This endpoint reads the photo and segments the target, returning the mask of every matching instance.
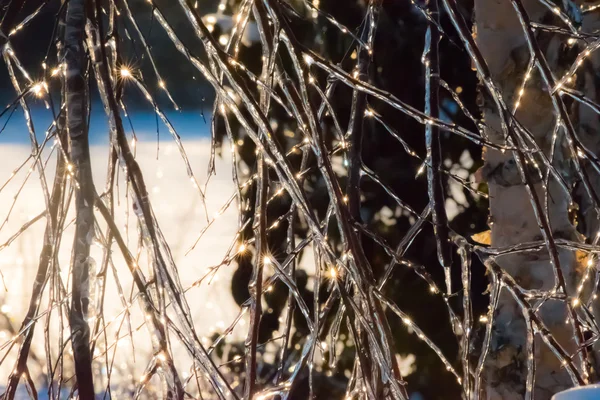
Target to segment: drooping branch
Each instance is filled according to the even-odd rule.
[[[35,393],[32,358],[34,326],[46,317],[44,335],[49,392],[55,399],[63,388],[83,398],[93,395],[93,383],[113,397],[125,386],[136,397],[157,390],[164,398],[291,398],[306,386],[308,397],[319,394],[321,382],[332,383],[348,398],[408,398],[412,389],[402,375],[398,354],[422,352],[403,336],[412,334],[466,398],[548,398],[557,390],[592,380],[594,350],[600,336],[594,313],[599,276],[595,268],[598,252],[592,213],[586,216],[586,244],[569,214],[577,202],[589,212],[597,208],[597,178],[600,168],[593,132],[599,108],[589,73],[600,44],[596,30],[579,27],[594,14],[594,4],[579,8],[578,1],[513,0],[499,4],[476,0],[475,38],[455,0],[428,0],[394,22],[396,6],[379,1],[351,1],[353,19],[331,0],[221,0],[215,13],[205,14],[202,2],[179,0],[168,7],[154,2],[72,0],[66,4],[69,34],[79,30],[66,58],[45,56],[40,79],[10,41],[35,25],[42,15],[40,6],[18,23],[22,2],[10,1],[1,25],[4,58],[18,98],[0,114],[7,117],[18,104],[23,108],[31,143],[31,154],[15,172],[37,169],[46,204],[47,225],[33,293],[20,330],[0,346],[7,353],[18,348],[6,395],[15,396],[20,381]],[[123,116],[137,112],[128,101],[129,87],[139,92],[159,123],[169,131],[206,217],[189,253],[207,251],[200,248],[218,218],[238,205],[239,217],[235,232],[223,246],[227,254],[186,286],[159,223],[161,207],[153,209],[152,182],[144,169],[142,135],[130,137]],[[181,58],[177,70],[198,72],[215,91],[208,173],[204,178],[194,174],[194,161],[159,95],[172,104],[179,95],[163,56],[169,57],[172,46]],[[205,313],[194,297],[223,271],[237,262],[244,291],[233,295],[241,310],[211,338],[201,326]],[[109,171],[105,193],[97,196],[92,184],[86,118],[94,89],[99,92],[109,129]],[[210,219],[206,200],[221,142],[231,148],[233,188]],[[473,247],[464,220],[449,218],[458,189],[467,196],[470,227],[486,212],[481,199],[489,199],[491,238]],[[412,49],[425,35],[424,70],[418,59],[393,61],[397,71],[416,73],[418,92],[406,93],[389,78],[387,58],[420,53],[384,54],[395,48]],[[472,74],[442,65],[464,46],[482,84],[481,121],[475,112],[477,105],[457,84]],[[448,318],[448,338],[428,330],[424,317],[407,311],[426,297],[430,296]],[[63,131],[59,119],[66,115],[71,144],[59,141],[54,147],[59,163],[52,192],[45,189],[45,145]],[[60,242],[72,222],[76,227],[71,286],[62,280],[58,253]],[[31,98],[48,103],[56,119],[39,145],[30,110]],[[102,249],[93,315],[86,315],[89,299],[86,275],[94,272],[88,260],[92,238]],[[488,312],[476,319],[478,259],[487,266],[490,283]],[[479,173],[490,191],[473,186],[470,163],[454,155],[465,151],[477,163],[475,148],[483,148],[485,165]],[[126,228],[119,227],[120,179],[126,181]],[[64,76],[65,102],[55,113],[51,93]],[[130,353],[145,363],[128,371],[121,341],[131,341]],[[406,167],[416,160],[427,173],[427,184],[414,183],[415,174]],[[121,311],[114,317],[105,316],[113,285]],[[39,216],[19,228],[0,250],[17,241]],[[133,206],[138,239],[130,243],[129,210]],[[459,361],[454,364],[443,354],[459,340]],[[69,368],[68,342],[74,343],[75,379]],[[153,42],[157,28],[169,38],[159,49]],[[120,276],[123,262],[132,284],[129,294]],[[451,249],[456,247],[460,257],[460,270],[453,271]],[[86,317],[95,317],[91,337],[80,336],[87,326]],[[135,326],[134,300],[139,302],[142,322]],[[74,24],[73,9],[86,8],[85,16]],[[376,144],[376,153],[367,167],[362,159]],[[418,294],[403,273],[416,274]],[[39,309],[47,285],[48,310]],[[241,326],[247,332],[245,341],[234,335]],[[148,345],[136,339],[145,327]],[[590,113],[578,122],[579,105]],[[416,375],[426,370],[418,359]],[[103,218],[95,222],[92,205]],[[399,36],[395,24],[407,29]],[[442,31],[445,17],[452,23]]]
[[[451,295],[452,289],[450,272],[451,262],[451,251],[448,233],[448,222],[445,207],[444,187],[440,172],[442,164],[442,159],[439,127],[427,122],[425,128],[427,157],[426,159],[427,167],[428,193],[430,202],[432,206],[432,218],[437,247],[438,259],[440,264],[444,270],[447,294]],[[431,119],[438,119],[440,115],[440,99],[439,92],[440,88],[439,43],[441,37],[438,29],[440,14],[437,0],[429,0],[428,5],[429,13],[432,20],[427,29],[423,59],[425,67],[425,112]]]

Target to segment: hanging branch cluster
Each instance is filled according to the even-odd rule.
[[[34,332],[43,322],[45,386],[51,398],[62,398],[64,391],[83,399],[124,390],[138,397],[154,391],[165,398],[287,399],[308,375],[310,396],[317,390],[315,381],[324,363],[335,371],[343,335],[351,339],[354,361],[342,388],[345,398],[407,399],[410,389],[401,373],[392,323],[397,319],[438,357],[467,398],[546,398],[557,390],[597,380],[596,343],[600,334],[594,311],[600,277],[597,270],[600,169],[597,134],[599,106],[597,96],[598,3],[590,1],[509,0],[495,6],[484,0],[475,1],[475,36],[454,0],[414,1],[414,15],[426,21],[423,57],[423,107],[412,106],[372,78],[376,45],[383,0],[362,1],[364,16],[361,26],[350,29],[320,7],[318,0],[258,0],[222,1],[217,14],[201,15],[202,5],[190,0],[178,0],[166,7],[153,0],[138,5],[129,0],[71,0],[61,2],[52,42],[39,74],[30,73],[21,61],[25,50],[12,47],[13,38],[34,27],[48,0],[23,19],[20,1],[9,2],[0,23],[2,55],[17,97],[1,114],[6,116],[21,107],[30,133],[31,155],[20,167],[31,166],[24,181],[37,172],[47,209],[15,232],[3,249],[37,221],[45,220],[45,231],[30,303],[19,330],[2,345],[2,363],[15,362],[6,383],[5,399],[13,399],[21,382],[35,399],[39,377],[30,372]],[[202,338],[191,315],[193,291],[182,285],[177,267],[152,209],[143,172],[135,158],[136,137],[129,139],[124,124],[126,87],[137,89],[174,139],[206,214],[206,228],[200,232],[194,248],[217,217],[235,203],[240,214],[238,232],[221,262],[193,284],[197,288],[234,262],[251,264],[248,292],[237,317],[213,339]],[[204,206],[206,188],[193,173],[182,140],[155,97],[160,92],[179,110],[166,82],[167,75],[136,13],[143,6],[177,52],[214,90],[210,176],[214,173],[214,156],[225,135],[231,150],[235,192],[212,219]],[[465,139],[484,150],[485,165],[479,174],[489,187],[491,240],[481,244],[450,228],[446,200],[451,184],[484,198],[475,185],[450,171],[444,163],[444,144]],[[399,269],[411,269],[446,307],[460,355],[455,362],[385,292]],[[416,176],[426,171],[428,206],[415,210],[363,161],[363,144],[374,131],[393,137],[406,152],[398,158],[416,158],[422,165]],[[463,104],[460,93],[443,80],[439,43],[447,39],[449,29],[468,55],[481,82],[482,118]],[[375,184],[412,222],[404,237],[392,244],[373,228],[362,207],[366,181]],[[95,90],[101,101],[109,125],[108,178],[102,194],[92,180],[88,121]],[[143,374],[127,384],[123,367],[114,364],[116,345],[139,329],[147,329],[152,354]],[[298,30],[298,21],[318,21],[348,38],[350,60],[329,60],[321,47],[308,45]],[[137,222],[140,248],[147,252],[147,265],[142,265],[115,219],[119,172],[125,176],[128,200]],[[476,319],[473,312],[472,255],[484,262],[490,280],[488,313]],[[416,265],[405,256],[413,241],[433,226],[439,265]],[[387,119],[391,109],[420,124],[426,154],[421,156]],[[269,315],[269,292],[283,289],[277,309],[286,311],[276,335],[262,340],[261,323]],[[40,144],[28,104],[35,99],[43,101],[54,116]],[[311,249],[314,262],[313,299],[307,302],[300,272],[300,256]],[[240,355],[229,359],[221,350],[230,333],[247,321],[247,335]],[[124,311],[114,319],[103,316],[106,287],[113,278]],[[131,42],[140,48],[152,71],[147,77],[124,61]],[[472,125],[457,124],[441,108],[441,98],[450,98]],[[243,58],[243,47],[253,42],[260,50],[259,68],[252,68]],[[64,246],[72,250],[68,278],[62,275],[57,253]],[[381,248],[390,260],[386,263],[368,258],[365,242]],[[173,7],[185,16],[185,39],[170,20]],[[52,184],[47,183],[47,147],[57,160]],[[103,259],[97,268],[89,253],[94,242],[103,248]],[[351,96],[349,114],[339,113],[340,93]],[[316,181],[326,199],[324,210],[315,206]],[[579,228],[570,216],[575,205],[585,211]],[[76,226],[72,244],[62,238],[69,224]],[[126,272],[134,282],[129,291],[118,279]],[[138,306],[145,317],[136,325],[130,314]],[[263,349],[274,345],[274,361],[268,363]],[[224,19],[230,28],[219,36],[213,32]],[[177,345],[186,352],[180,360],[173,350]],[[483,324],[483,335],[477,336],[477,324]]]

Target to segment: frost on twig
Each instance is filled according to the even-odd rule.
[[[58,2],[50,46],[39,66],[30,66],[19,38],[36,28],[51,0],[25,14],[10,1],[0,22],[2,55],[15,95],[0,117],[9,119],[21,107],[32,152],[0,187],[18,186],[0,231],[10,230],[9,217],[25,186],[37,176],[45,211],[11,232],[0,250],[9,248],[42,217],[46,220],[41,252],[26,311],[1,346],[0,370],[8,364],[5,398],[15,398],[22,383],[33,398],[43,389],[52,398],[95,396],[228,399],[309,398],[326,395],[330,398],[408,399],[422,380],[445,382],[458,397],[495,399],[526,398],[548,399],[558,390],[598,380],[596,310],[600,168],[598,162],[598,6],[588,1],[513,0],[500,2],[475,0],[473,26],[461,1],[431,0],[390,5],[380,0],[350,1],[347,10],[332,0],[222,0],[214,9],[200,1],[73,0]],[[157,122],[157,136],[164,125],[175,145],[196,197],[192,203],[203,224],[187,254],[204,263],[209,230],[230,208],[238,213],[236,231],[220,262],[188,282],[173,249],[183,244],[169,242],[148,187],[148,173],[138,158],[138,136],[129,134],[130,115],[147,105]],[[204,100],[183,95],[199,82],[214,90],[207,176],[197,175],[190,150],[165,106],[179,111]],[[196,296],[228,269],[234,269],[231,294],[241,308],[210,337]],[[102,192],[94,185],[88,116],[98,106],[106,123],[107,180]],[[216,155],[230,148],[232,191],[211,217],[208,185],[216,171]],[[53,121],[42,136],[32,108],[45,105]],[[489,233],[476,232],[482,216],[488,216]],[[121,313],[104,315],[108,302],[118,303]],[[479,102],[475,108],[475,87],[456,86],[479,80]],[[51,186],[46,183],[51,158],[56,160]],[[92,257],[94,244],[102,250],[98,266]],[[187,206],[189,199],[174,199],[173,207]],[[126,203],[124,229],[118,205]],[[60,255],[65,248],[72,257],[66,265]],[[45,350],[45,360],[35,357],[37,346]],[[406,368],[406,354],[418,357]]]

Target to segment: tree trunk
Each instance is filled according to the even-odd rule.
[[[562,26],[558,13],[571,16],[571,10],[548,7],[538,0],[475,0],[475,42],[488,70],[508,109],[508,113],[500,109],[498,97],[493,95],[485,81],[480,95],[487,139],[496,144],[518,146],[520,151],[500,151],[488,148],[484,153],[485,163],[482,173],[489,186],[490,206],[491,247],[495,249],[506,249],[529,241],[543,243],[536,252],[515,252],[487,260],[489,265],[513,278],[504,278],[497,306],[489,317],[492,329],[489,353],[483,355],[483,393],[473,393],[487,399],[520,399],[524,398],[549,399],[556,392],[588,380],[590,371],[586,349],[577,353],[584,331],[574,314],[583,315],[580,310],[585,290],[576,290],[585,269],[585,256],[556,244],[557,238],[581,243],[584,239],[576,230],[570,214],[574,205],[566,188],[571,188],[576,179],[586,180],[586,176],[575,172],[579,167],[574,143],[579,126],[566,97],[559,92],[551,97],[549,90],[575,61],[565,35],[533,30],[529,21]],[[550,336],[555,338],[558,351],[562,348],[572,360],[554,355],[548,344]],[[545,165],[541,151],[558,174],[553,175]],[[538,311],[524,313],[523,306],[525,300]],[[537,147],[538,153],[522,151],[526,147]],[[529,140],[517,123],[532,134]],[[533,290],[544,291],[532,298]],[[544,325],[551,334],[544,335]],[[508,129],[501,125],[508,121]],[[477,65],[481,77],[482,67]],[[511,112],[517,119],[512,121]]]
[[[70,154],[73,165],[69,167],[74,171],[76,190],[76,227],[72,258],[72,304],[70,314],[71,335],[79,398],[84,399],[94,399],[94,390],[92,372],[92,361],[90,349],[90,332],[87,320],[87,313],[89,301],[90,246],[93,238],[94,217],[93,210],[95,190],[93,186],[89,148],[87,120],[88,114],[88,101],[85,76],[86,60],[83,41],[86,20],[84,0],[71,0],[68,4],[65,35],[66,91],[66,107],[67,127],[70,140]]]

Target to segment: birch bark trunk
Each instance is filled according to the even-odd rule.
[[[506,248],[526,242],[545,241],[546,245],[540,251],[499,256],[495,260],[525,291],[542,290],[553,295],[550,299],[530,298],[529,302],[538,308],[537,315],[577,367],[583,381],[589,380],[590,367],[586,351],[576,353],[585,330],[573,322],[570,312],[578,312],[580,303],[577,296],[589,290],[589,280],[584,289],[576,290],[585,271],[585,256],[553,244],[559,238],[581,243],[584,239],[576,230],[570,214],[574,206],[568,192],[543,164],[541,155],[527,154],[524,166],[515,152],[486,149],[483,175],[489,185],[491,241],[492,248]],[[579,178],[571,134],[579,135],[579,121],[566,96],[551,96],[548,89],[553,79],[561,77],[575,60],[572,43],[565,36],[533,29],[526,35],[530,21],[565,27],[558,14],[569,15],[568,1],[560,2],[562,7],[551,8],[537,0],[475,0],[475,40],[500,93],[520,124],[532,134],[535,144],[546,156],[568,188]],[[549,399],[554,393],[574,385],[574,378],[566,372],[565,363],[553,354],[538,330],[532,343],[528,343],[528,333],[533,327],[523,316],[523,311],[509,290],[503,289],[493,316],[493,330],[490,351],[484,364],[484,393],[473,394],[489,399],[520,399],[524,398]],[[481,94],[482,112],[486,123],[485,133],[491,142],[505,145],[508,141],[502,126],[502,115],[490,93],[483,88]],[[528,367],[535,370],[535,384],[528,380]],[[523,146],[527,141],[521,131],[515,145]],[[528,349],[534,349],[535,358],[528,363]],[[529,174],[531,186],[525,184],[524,174]],[[516,133],[516,123],[511,123],[511,129]],[[538,207],[532,206],[537,197]],[[539,228],[546,222],[546,230]],[[566,286],[566,297],[561,286]]]

